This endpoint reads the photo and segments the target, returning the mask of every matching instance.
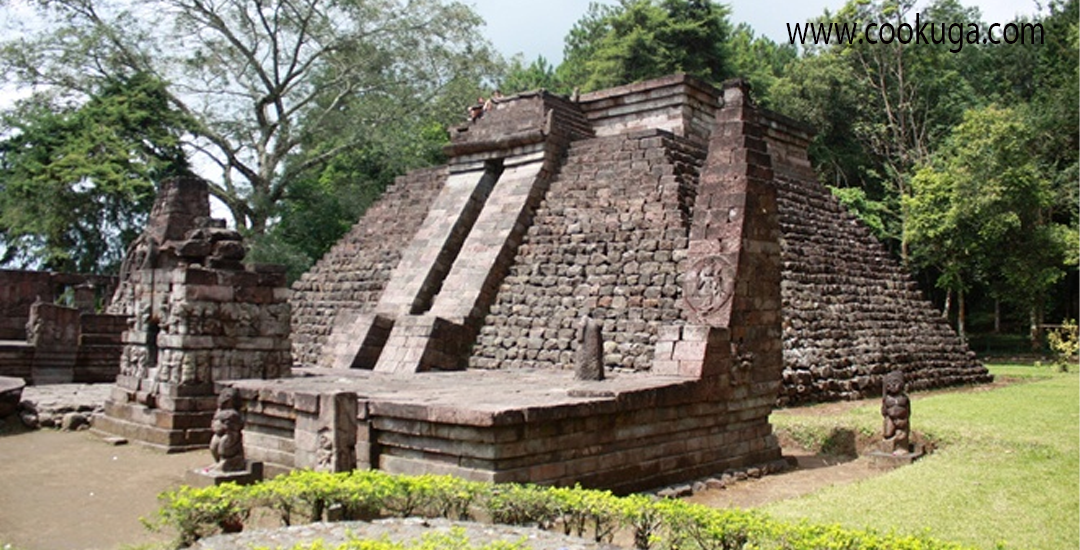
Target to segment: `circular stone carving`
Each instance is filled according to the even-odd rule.
[[[714,255],[704,257],[694,261],[687,273],[684,282],[683,297],[688,308],[704,318],[720,310],[731,300],[734,273],[734,269],[729,260],[723,256]]]

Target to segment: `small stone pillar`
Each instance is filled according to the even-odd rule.
[[[603,348],[600,326],[586,314],[580,319],[577,331],[578,348],[575,354],[575,379],[580,380],[586,380],[599,381],[604,380]]]
[[[296,466],[320,471],[339,472],[356,469],[357,465],[358,402],[356,394],[351,392],[332,392],[320,394],[296,394],[295,399],[296,425],[295,430]]]

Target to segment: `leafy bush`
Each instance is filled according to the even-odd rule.
[[[618,529],[627,529],[640,550],[729,550],[749,548],[785,550],[835,549],[868,550],[954,550],[962,547],[924,537],[906,537],[820,525],[780,523],[758,512],[710,508],[677,500],[666,500],[644,495],[617,497],[608,492],[572,487],[557,488],[514,484],[487,485],[446,476],[397,476],[373,469],[334,474],[299,470],[255,485],[243,487],[229,484],[201,489],[185,487],[160,495],[163,504],[156,522],[146,522],[153,528],[171,527],[178,532],[177,545],[182,547],[210,534],[240,530],[254,507],[275,511],[285,526],[300,518],[311,522],[327,519],[367,519],[416,515],[460,519],[473,517],[476,511],[484,510],[493,522],[511,525],[534,525],[543,529],[561,528],[566,534],[591,535],[597,541],[611,541]],[[467,540],[457,539],[425,539],[414,545],[354,540],[332,550],[404,550],[446,548],[472,550]],[[320,542],[295,547],[295,550],[330,550]],[[487,546],[483,550],[514,550],[521,545]],[[329,515],[330,509],[341,509],[341,514]]]
[[[1056,355],[1056,363],[1062,372],[1067,372],[1069,366],[1075,362],[1074,359],[1080,349],[1080,334],[1078,334],[1078,326],[1075,320],[1067,319],[1062,324],[1060,328],[1050,330],[1047,334],[1047,338],[1050,348]]]
[[[176,541],[177,547],[185,547],[206,536],[219,532],[228,533],[242,530],[244,521],[249,517],[254,502],[249,488],[230,483],[206,488],[195,488],[183,486],[176,490],[163,492],[158,498],[163,504],[159,510],[157,520],[143,521],[147,528],[158,531],[167,526],[174,528],[178,534]]]

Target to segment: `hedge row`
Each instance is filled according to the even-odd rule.
[[[755,511],[710,508],[681,501],[636,494],[618,498],[607,491],[530,485],[474,483],[449,476],[401,476],[375,470],[329,473],[298,470],[249,487],[230,484],[204,488],[184,487],[158,495],[163,504],[154,520],[145,522],[152,529],[172,528],[178,533],[177,547],[185,547],[212,533],[240,531],[254,509],[265,510],[277,515],[283,525],[326,520],[368,520],[385,517],[442,517],[455,520],[480,520],[509,525],[531,525],[579,536],[588,535],[601,542],[611,541],[615,533],[623,529],[633,536],[635,547],[642,550],[722,550],[745,549],[806,550],[815,549],[858,550],[963,550],[962,546],[921,536],[908,536],[844,529],[837,526],[781,523]]]

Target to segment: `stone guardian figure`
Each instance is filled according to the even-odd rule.
[[[599,381],[604,379],[603,348],[600,326],[587,315],[583,315],[579,323],[577,333],[578,347],[575,356],[575,378],[579,380],[586,380]]]
[[[910,434],[909,420],[910,416],[910,400],[905,390],[905,384],[903,371],[895,370],[884,376],[883,389],[883,398],[881,412],[884,418],[884,426],[883,431],[885,451],[895,454],[905,454],[911,451],[909,442]]]
[[[215,461],[213,469],[222,472],[241,472],[246,470],[246,464],[243,445],[242,432],[244,422],[240,412],[240,399],[235,389],[225,388],[218,397],[218,408],[212,419],[211,428],[213,434],[210,443],[210,451]]]

